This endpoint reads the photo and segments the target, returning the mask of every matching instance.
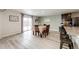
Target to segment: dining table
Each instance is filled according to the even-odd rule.
[[[42,34],[43,31],[46,30],[46,26],[41,25],[37,28],[39,28],[39,32]]]

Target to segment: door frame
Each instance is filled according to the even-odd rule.
[[[23,33],[23,19],[24,15],[25,14],[21,13],[21,33]]]
[[[23,30],[23,19],[25,14],[21,13],[21,33],[25,32]],[[32,19],[32,26],[33,24],[33,16],[27,15],[30,16]]]

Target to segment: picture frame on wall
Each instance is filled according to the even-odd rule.
[[[9,17],[9,21],[12,22],[19,22],[19,16],[10,15]]]

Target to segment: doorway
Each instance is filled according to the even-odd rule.
[[[32,30],[32,17],[30,16],[23,16],[23,32]]]

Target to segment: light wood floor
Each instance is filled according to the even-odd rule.
[[[8,37],[0,40],[0,48],[3,49],[59,49],[59,43],[60,45],[59,41],[60,43],[59,37],[59,33],[57,32],[52,32],[45,38],[41,38],[38,36],[33,36],[31,31],[27,31],[22,34],[19,34],[14,36]]]
[[[41,38],[38,36],[36,36],[32,35],[32,31],[27,31],[25,32],[24,33],[13,36],[2,39],[0,39],[0,48],[3,49],[59,49],[60,44],[59,33],[57,32],[53,32],[55,31],[51,32],[50,33],[46,38]],[[74,35],[78,37],[79,37],[79,27],[75,27],[69,28],[71,27],[66,27],[66,30],[69,34]],[[69,48],[67,47],[66,47],[64,48]]]

